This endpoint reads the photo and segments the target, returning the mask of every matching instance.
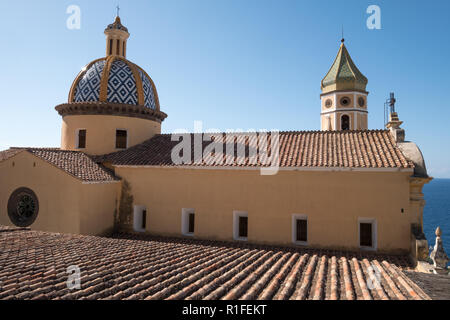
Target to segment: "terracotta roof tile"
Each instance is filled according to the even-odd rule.
[[[89,156],[82,152],[77,151],[63,150],[55,148],[12,148],[1,152],[0,153],[0,162],[8,159],[23,151],[28,152],[66,172],[76,178],[86,182],[108,182],[118,180],[115,176],[107,170],[92,160]]]
[[[334,251],[254,245],[246,243],[226,242],[119,234],[109,238],[51,233],[0,226],[0,299],[189,299],[241,299],[276,300],[301,299],[305,300],[332,299],[375,299],[430,299],[427,295],[404,274],[402,269],[409,267],[408,257]],[[67,267],[74,265],[80,268],[81,286],[80,290],[68,290],[67,285],[68,276]]]
[[[341,131],[337,132],[321,131],[308,131],[280,132],[279,147],[279,161],[280,167],[327,167],[350,168],[413,168],[413,163],[405,158],[388,131],[384,130],[368,130],[364,131]],[[171,140],[171,134],[161,134],[126,150],[95,157],[94,160],[98,162],[108,162],[114,165],[147,166],[176,166],[171,158],[172,149],[180,142]],[[263,149],[261,142],[257,143],[256,132],[248,139],[248,133],[236,133],[237,137],[234,147],[236,153],[240,146],[245,145],[245,159],[240,159],[235,156],[230,158],[225,154],[223,163],[215,163],[213,155],[205,155],[201,162],[195,163],[193,157],[194,151],[194,140],[202,137],[197,134],[190,134],[191,140],[191,163],[181,165],[196,166],[254,167],[269,166],[265,164],[262,165],[261,158],[253,165],[250,161],[250,150],[259,150]],[[211,142],[203,142],[202,147],[203,152]],[[219,137],[224,137],[225,133],[215,133]],[[226,153],[225,146],[222,153]]]

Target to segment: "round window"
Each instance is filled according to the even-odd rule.
[[[364,107],[365,103],[365,99],[363,97],[359,97],[358,100],[358,104],[360,107]]]
[[[342,106],[346,106],[350,104],[350,98],[348,97],[343,97],[340,101]]]
[[[28,188],[22,187],[23,188],[16,189],[11,195],[8,201],[8,214],[10,219],[13,224],[19,227],[27,227],[31,225],[35,220],[37,216],[39,209],[39,205],[38,200],[34,192]]]
[[[325,102],[325,106],[328,108],[332,106],[332,100],[331,99],[327,99]]]

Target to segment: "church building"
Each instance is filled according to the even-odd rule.
[[[55,107],[62,119],[61,148],[38,148],[16,147],[0,152],[0,224],[53,232],[90,235],[106,235],[116,229],[157,235],[316,248],[374,251],[389,253],[409,253],[416,260],[428,255],[428,245],[423,232],[423,185],[430,181],[421,152],[415,143],[407,141],[397,114],[392,111],[386,129],[368,130],[368,105],[367,78],[357,69],[342,39],[335,61],[321,82],[320,131],[280,131],[277,135],[278,168],[276,174],[262,175],[260,169],[266,165],[258,157],[262,147],[259,133],[237,133],[230,138],[226,133],[215,134],[233,145],[233,150],[244,150],[244,156],[233,155],[224,161],[217,161],[216,151],[203,152],[200,159],[195,159],[195,151],[182,150],[183,163],[173,161],[173,154],[181,142],[170,134],[161,134],[161,125],[167,116],[161,108],[155,84],[147,72],[126,58],[129,33],[118,16],[106,29],[106,56],[89,62],[75,78],[68,94],[68,101]],[[190,138],[189,148],[199,141],[203,151],[210,145],[199,133],[186,135]],[[252,150],[256,152],[256,161],[251,160]],[[276,139],[271,132],[268,139]]]

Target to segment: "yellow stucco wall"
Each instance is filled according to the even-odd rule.
[[[114,214],[116,207],[118,194],[120,187],[120,183],[104,183],[100,184],[83,184],[79,194],[80,210],[80,233],[94,235],[106,233],[112,230],[114,219]]]
[[[309,246],[314,247],[358,249],[358,218],[376,218],[378,233],[378,250],[387,252],[408,251],[410,244],[409,180],[410,172],[341,172],[319,171],[280,171],[276,176],[261,176],[258,170],[230,170],[155,168],[136,168],[116,167],[116,174],[124,178],[130,183],[134,199],[134,204],[146,206],[147,212],[147,228],[149,232],[164,235],[181,236],[181,216],[182,208],[195,208],[195,236],[201,238],[228,240],[233,240],[233,210],[247,211],[249,221],[248,240],[252,242],[292,245],[292,214],[303,214],[308,216]]]
[[[7,210],[8,199],[13,191],[20,187],[27,187],[34,191],[39,201],[39,212],[35,221],[30,227],[35,230],[79,234],[101,234],[111,229],[113,225],[114,211],[116,204],[116,195],[120,183],[90,184],[85,184],[56,167],[25,151],[9,159],[0,163],[0,224],[12,226]]]
[[[86,129],[86,149],[79,149],[86,153],[94,155],[104,154],[117,151],[115,147],[116,139],[116,129],[126,129],[128,132],[128,147],[138,144],[161,132],[161,124],[154,121],[131,117],[127,117],[106,115],[71,115],[63,117],[61,141],[61,149],[68,150],[76,150],[77,134],[77,129]]]

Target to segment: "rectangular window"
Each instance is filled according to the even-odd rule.
[[[195,213],[194,209],[183,208],[182,210],[181,223],[181,233],[184,235],[189,236],[193,236],[195,229]]]
[[[112,54],[113,40],[111,39],[110,38],[109,49],[109,55],[113,55]]]
[[[297,220],[296,221],[296,241],[303,242],[307,242],[307,220],[299,219]]]
[[[146,228],[146,219],[147,211],[144,209],[142,212],[142,229],[145,230]]]
[[[189,216],[189,222],[188,220],[189,225],[188,232],[190,233],[194,233],[195,218],[195,214],[194,213],[190,213]]]
[[[147,211],[145,206],[139,205],[134,205],[133,220],[133,230],[137,232],[145,232],[146,230]]]
[[[126,149],[127,147],[127,130],[116,130],[116,148],[119,149]]]
[[[86,148],[86,130],[84,129],[79,129],[78,132],[78,141],[77,148],[83,149],[81,148]]]
[[[247,212],[239,211],[234,211],[233,214],[233,237],[235,240],[239,240],[246,241],[248,236],[248,214]]]
[[[248,217],[239,217],[239,237],[242,238],[247,238],[248,221]]]
[[[360,223],[360,246],[365,247],[373,247],[372,234],[373,236],[372,223]]]
[[[117,39],[116,44],[117,45],[116,50],[116,54],[119,55],[120,49],[120,41],[121,40]]]
[[[308,239],[308,218],[306,215],[302,214],[293,214],[292,217],[292,242],[295,244],[303,245],[307,245]]]

